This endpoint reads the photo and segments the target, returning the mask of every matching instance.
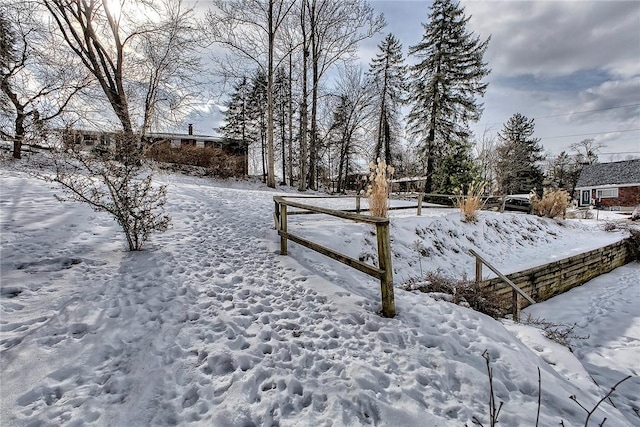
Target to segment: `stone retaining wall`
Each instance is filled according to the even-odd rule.
[[[616,243],[594,250],[567,258],[551,263],[507,275],[510,280],[538,303],[565,292],[574,287],[581,285],[598,276],[609,272],[616,268],[631,262],[633,258],[630,238]],[[512,288],[498,277],[480,282],[482,287],[492,289],[498,296],[505,308],[505,312],[510,312],[512,305]],[[521,309],[530,304],[520,296],[518,299]]]

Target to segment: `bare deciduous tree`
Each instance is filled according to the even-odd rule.
[[[71,100],[77,93],[88,85],[89,79],[73,66],[74,60],[62,46],[57,45],[45,24],[36,3],[21,1],[9,1],[0,5],[0,97],[4,119],[0,125],[0,134],[4,138],[13,141],[13,157],[17,159],[21,158],[21,150],[26,138],[63,113]]]
[[[215,8],[207,14],[208,27],[212,41],[229,48],[246,59],[252,62],[265,72],[267,79],[267,185],[275,188],[274,116],[274,72],[286,58],[286,54],[277,55],[276,37],[281,26],[294,5],[296,0],[215,0],[213,4]]]
[[[606,144],[598,142],[594,139],[586,139],[577,143],[571,144],[570,148],[575,154],[577,158],[577,162],[581,164],[592,164],[598,162],[598,153],[602,148],[606,147]]]
[[[367,82],[363,78],[361,69],[353,67],[348,67],[339,73],[338,84],[338,101],[334,109],[333,121],[329,132],[338,147],[338,167],[336,191],[341,192],[345,190],[353,160],[361,136],[365,134],[364,128],[368,127],[372,118],[372,94]]]
[[[200,88],[199,76],[201,72],[201,58],[198,54],[202,39],[195,17],[194,8],[184,8],[182,0],[156,0],[155,12],[158,16],[155,21],[154,28],[140,34],[137,49],[141,54],[136,60],[138,70],[132,78],[140,82],[144,96],[144,104],[142,124],[142,131],[146,133],[151,130],[153,125],[162,126],[168,115],[173,115],[173,121],[170,117],[168,122],[175,122],[194,99]]]
[[[307,5],[307,12],[310,43],[310,54],[312,74],[310,138],[309,145],[309,174],[308,184],[310,188],[316,189],[318,152],[318,128],[317,124],[319,92],[321,80],[334,63],[352,58],[355,53],[359,42],[371,37],[382,29],[386,25],[382,14],[376,15],[372,7],[365,0],[303,0]]]
[[[122,11],[113,11],[108,1],[80,0],[73,1],[59,0],[44,0],[44,4],[50,13],[67,43],[101,87],[122,127],[124,134],[130,136],[134,135],[134,129],[129,109],[128,94],[125,88],[125,54],[125,48],[128,44],[140,31],[144,31],[144,25],[139,29],[124,35],[121,29]]]
[[[66,43],[96,80],[120,123],[121,131],[116,139],[116,152],[105,152],[100,159],[79,149],[66,149],[57,162],[56,176],[52,179],[62,185],[71,198],[85,202],[97,210],[109,212],[117,221],[126,235],[130,250],[139,250],[151,232],[166,230],[169,220],[162,212],[166,197],[166,187],[157,187],[151,186],[152,174],[144,169],[144,148],[142,136],[159,104],[166,101],[170,107],[175,98],[165,95],[182,89],[174,83],[180,79],[180,67],[194,66],[192,51],[181,42],[193,40],[185,35],[190,31],[191,12],[182,10],[180,2],[162,1],[151,2],[140,0],[113,2],[105,0],[43,0]],[[145,90],[141,102],[136,103],[135,88],[140,86],[141,81]],[[141,113],[141,124],[134,120],[136,112]]]
[[[145,174],[138,165],[130,162],[121,162],[112,151],[99,156],[83,152],[81,146],[69,145],[65,149],[54,152],[55,176],[43,178],[61,185],[67,196],[61,200],[69,199],[85,203],[98,212],[106,212],[116,220],[125,235],[129,251],[141,250],[153,232],[166,231],[170,223],[170,217],[163,212],[166,201],[166,186],[153,186],[151,174]],[[122,141],[119,145],[126,146],[135,144],[135,142]],[[121,134],[121,138],[128,137]]]

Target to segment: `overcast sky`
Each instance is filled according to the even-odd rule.
[[[462,0],[471,30],[483,39],[492,36],[485,59],[492,70],[488,78],[489,85],[484,98],[484,113],[481,120],[471,127],[477,137],[481,137],[486,129],[494,136],[514,113],[520,113],[535,120],[535,135],[550,155],[556,155],[574,143],[590,138],[607,145],[601,151],[600,161],[624,160],[629,155],[640,157],[640,0],[612,1],[555,0],[519,1]],[[389,31],[401,40],[405,56],[409,47],[421,40],[431,1],[407,0],[368,0],[374,8],[385,15],[387,26],[380,35],[361,44],[360,55],[362,65],[366,70],[371,59],[378,51],[377,46]],[[190,118],[203,133],[211,133],[212,121],[217,125],[221,116],[212,100],[203,118]],[[197,0],[203,11],[208,7],[207,0]]]
[[[535,119],[535,135],[548,153],[557,154],[573,143],[592,138],[607,145],[602,153],[622,153],[614,156],[601,155],[601,161],[622,160],[628,155],[640,156],[640,1],[476,1],[462,0],[466,15],[470,17],[469,28],[482,38],[492,36],[485,59],[492,70],[488,78],[489,86],[484,98],[485,110],[480,122],[472,129],[480,137],[486,128],[494,135],[515,112]],[[420,41],[431,1],[403,0],[371,1],[372,6],[385,15],[388,24],[383,33],[392,33],[401,40],[405,55],[410,46]],[[365,65],[374,54],[383,35],[362,45],[361,52]]]

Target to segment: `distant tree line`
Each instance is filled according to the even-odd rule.
[[[355,65],[358,44],[384,30],[385,20],[364,0],[214,0],[204,17],[178,0],[121,0],[7,0],[0,5],[0,130],[2,138],[13,142],[13,157],[20,158],[24,141],[41,139],[48,129],[88,122],[99,125],[110,118],[124,135],[125,146],[116,148],[131,157],[143,134],[181,121],[213,80],[226,84],[226,122],[220,130],[226,137],[247,142],[254,154],[251,166],[271,188],[278,183],[297,187],[301,191],[321,188],[342,193],[349,187],[350,179],[379,157],[394,167],[397,176],[424,176],[426,192],[450,193],[466,190],[474,181],[486,182],[488,190],[501,193],[519,193],[549,185],[572,190],[582,164],[596,161],[601,146],[590,140],[580,142],[551,160],[534,136],[534,121],[516,112],[496,135],[473,135],[469,126],[480,119],[490,70],[483,58],[490,40],[470,33],[464,9],[456,0],[435,0],[428,11],[422,38],[403,55],[403,46],[392,33],[383,38],[366,71]]]

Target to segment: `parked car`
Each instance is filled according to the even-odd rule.
[[[504,211],[511,211],[530,212],[532,207],[531,202],[527,196],[506,196],[504,203]]]
[[[634,209],[631,216],[631,220],[636,221],[636,220],[640,220],[640,205],[637,205]]]

